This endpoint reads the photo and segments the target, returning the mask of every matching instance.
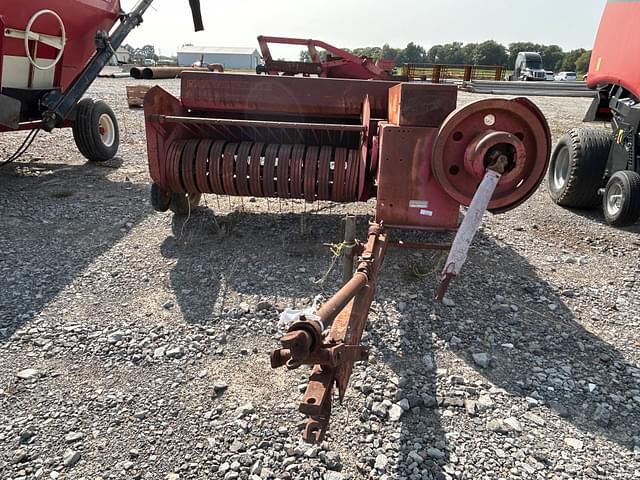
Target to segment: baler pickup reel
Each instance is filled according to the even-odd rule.
[[[456,110],[457,90],[455,86],[391,82],[272,76],[193,73],[183,74],[180,101],[157,86],[148,93],[145,102],[150,173],[153,179],[152,200],[155,210],[180,212],[196,203],[202,193],[348,203],[376,198],[375,214],[365,243],[354,242],[353,252],[357,260],[352,278],[311,318],[300,318],[281,339],[282,347],[271,354],[271,366],[293,369],[311,364],[311,377],[299,410],[310,417],[303,437],[310,442],[320,442],[328,429],[334,384],[343,400],[354,364],[367,358],[368,351],[360,344],[387,247],[450,249],[436,297],[442,299],[451,280],[459,274],[485,210],[501,214],[518,206],[534,193],[546,173],[550,150],[550,131],[540,110],[526,98],[481,100]],[[393,243],[389,238],[391,232],[404,229],[458,232],[452,245]],[[470,207],[460,225],[460,206]]]

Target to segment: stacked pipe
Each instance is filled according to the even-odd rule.
[[[205,67],[133,67],[130,71],[130,77],[137,79],[159,79],[180,78],[183,72],[188,71],[200,71],[205,72],[210,70]]]

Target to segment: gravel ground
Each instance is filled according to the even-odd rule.
[[[150,209],[142,112],[127,110],[125,87],[131,80],[98,79],[89,94],[112,104],[123,128],[120,157],[101,165],[87,165],[76,149],[69,130],[40,136],[24,159],[0,171],[0,479],[52,478],[69,479],[202,479],[207,478],[384,479],[623,479],[640,478],[640,226],[618,231],[604,225],[601,213],[564,211],[549,200],[544,186],[522,207],[505,215],[487,218],[463,274],[452,287],[447,307],[431,301],[440,257],[429,252],[391,251],[387,258],[364,339],[371,347],[371,361],[357,366],[344,405],[336,405],[329,437],[320,448],[300,444],[297,407],[308,371],[271,371],[267,353],[276,346],[278,310],[309,305],[320,290],[314,283],[328,267],[331,255],[323,244],[339,240],[339,219],[347,212],[358,213],[361,239],[373,204],[345,206],[206,197],[207,206],[184,223]],[[588,100],[535,98],[550,120],[555,140],[566,127],[580,123]],[[0,135],[2,158],[17,147],[25,134]],[[176,93],[180,88],[177,80],[155,82]],[[330,295],[339,282],[335,271],[324,294]],[[461,104],[480,97],[462,93]],[[425,235],[407,235],[412,240],[427,240]]]

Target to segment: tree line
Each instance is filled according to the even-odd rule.
[[[366,47],[347,50],[356,55],[369,57],[375,60],[384,59],[394,60],[397,67],[409,63],[461,64],[478,65],[500,65],[510,69],[514,67],[517,54],[524,51],[541,53],[545,69],[556,71],[575,71],[579,73],[586,73],[588,69],[591,55],[591,50],[578,49],[565,52],[559,45],[545,45],[528,42],[515,42],[505,46],[492,40],[479,43],[467,43],[457,42],[435,45],[428,50],[417,44],[410,42],[404,49],[394,48],[387,44],[381,47]],[[303,50],[300,54],[301,61],[310,61],[309,53]]]

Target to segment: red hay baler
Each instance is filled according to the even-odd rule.
[[[602,203],[605,219],[609,224],[620,227],[634,224],[640,217],[640,154],[639,150],[640,120],[640,39],[638,28],[640,24],[640,1],[609,0],[605,8],[592,53],[588,77],[588,86],[597,91],[597,95],[585,118],[585,122],[602,121],[610,123],[612,129],[590,128],[574,128],[561,138],[552,155],[548,181],[551,198],[559,205],[572,208],[590,208]]]

